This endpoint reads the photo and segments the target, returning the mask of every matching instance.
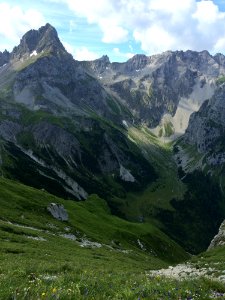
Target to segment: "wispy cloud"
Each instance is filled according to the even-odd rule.
[[[128,1],[120,0],[116,1],[106,0],[100,0],[96,1],[90,0],[63,0],[77,16],[85,17],[88,23],[93,24],[97,24],[102,32],[102,41],[106,43],[119,43],[126,42],[131,35],[136,42],[140,43],[142,50],[148,54],[170,50],[185,49],[201,50],[206,49],[210,51],[225,51],[223,39],[225,35],[225,15],[213,1],[209,0],[205,1],[189,0],[126,0]]]
[[[128,58],[134,53],[144,53],[148,55],[168,50],[185,50],[189,49],[200,51],[205,49],[213,53],[220,52],[225,53],[225,0],[124,0],[100,0],[96,1],[90,0],[42,0],[31,2],[24,0],[3,0],[0,4],[0,50],[11,50],[13,46],[17,45],[23,34],[31,28],[36,29],[48,22],[55,26],[61,39],[72,45],[72,54],[78,59],[92,59],[107,53],[111,60],[124,60]]]
[[[113,52],[115,57],[116,58],[120,61],[121,59],[125,60],[129,59],[135,55],[134,53],[128,52],[121,52],[121,51],[118,47],[114,47],[116,48],[113,48]]]
[[[0,5],[0,35],[1,41],[4,41],[1,46],[2,49],[3,43],[7,48],[10,47],[15,46],[15,43],[18,43],[19,40],[24,33],[32,28],[36,29],[45,23],[45,19],[43,15],[37,10],[33,9],[23,9],[17,5],[11,5],[6,2],[2,2]]]
[[[87,47],[80,47],[76,48],[69,44],[70,43],[64,42],[63,43],[63,44],[66,50],[71,54],[72,54],[75,59],[80,61],[87,60],[94,60],[100,57],[100,55],[99,54],[89,50]]]

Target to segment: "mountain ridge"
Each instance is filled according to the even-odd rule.
[[[136,55],[124,63],[111,63],[106,55],[94,61],[75,61],[62,45],[54,28],[47,24],[37,31],[31,30],[21,39],[21,43],[8,55],[6,51],[4,55],[10,62],[0,68],[0,158],[2,175],[60,196],[82,201],[94,192],[106,200],[112,212],[133,221],[146,222],[153,219],[166,232],[190,251],[198,252],[206,248],[225,215],[223,208],[224,193],[218,194],[214,205],[207,197],[214,190],[220,189],[220,182],[207,175],[209,166],[198,174],[194,173],[195,169],[183,167],[186,155],[182,143],[172,149],[172,145],[163,143],[184,134],[188,129],[182,139],[189,150],[188,133],[193,117],[189,118],[193,112],[203,109],[209,99],[216,97],[225,73],[224,55],[220,54],[212,56],[206,51],[199,52],[189,51],[169,51],[155,56]],[[197,213],[192,214],[191,208],[195,200],[199,202],[196,211],[202,211],[205,198],[210,206],[221,207],[220,214],[215,213],[215,220],[210,219],[206,227],[205,219],[211,217],[209,208],[200,219]],[[188,151],[191,159],[196,158],[195,167],[201,162],[198,151]],[[205,193],[202,184],[195,186],[197,178],[208,183]],[[191,235],[192,225],[196,222],[201,222],[195,234]],[[179,233],[174,225],[177,221],[182,229]],[[202,231],[204,239],[199,242],[198,234]],[[189,209],[187,216],[181,205]],[[203,128],[201,135],[207,139]],[[186,244],[185,235],[190,238]],[[182,214],[184,226],[180,221]]]

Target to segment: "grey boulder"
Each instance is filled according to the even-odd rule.
[[[62,204],[50,203],[47,208],[47,209],[51,214],[52,216],[58,220],[64,221],[68,221],[68,214],[66,210]]]

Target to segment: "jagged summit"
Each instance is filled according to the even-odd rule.
[[[103,55],[103,56],[95,60],[96,61],[98,61],[106,64],[110,64],[110,60],[108,56],[109,55]]]
[[[93,61],[89,62],[87,62],[87,64],[93,71],[98,73],[99,74],[103,73],[107,68],[108,67],[112,64],[111,63],[108,56],[107,55],[103,55],[103,56]]]
[[[20,58],[25,55],[31,55],[32,53],[35,55],[43,51],[57,52],[60,51],[66,51],[64,47],[60,41],[56,30],[53,26],[48,23],[47,24],[43,26],[38,30],[33,30],[33,29],[29,31],[24,35],[20,41],[20,44],[16,47],[14,48],[11,54],[11,58]]]

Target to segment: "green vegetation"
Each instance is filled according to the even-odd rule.
[[[216,81],[216,83],[218,86],[223,84],[225,81],[225,76],[223,76],[219,77]]]
[[[225,289],[222,284],[203,278],[180,281],[149,274],[150,270],[165,267],[169,264],[187,259],[187,254],[177,245],[152,225],[131,223],[111,215],[107,206],[106,202],[94,195],[84,202],[67,201],[53,196],[44,191],[40,191],[5,179],[0,179],[0,202],[1,208],[0,231],[0,277],[0,299],[34,300],[39,299],[139,299],[192,299],[209,299],[215,293],[224,293]],[[46,207],[51,202],[63,204],[69,214],[69,222],[62,222],[56,220],[47,212]],[[81,246],[84,240],[101,243],[101,247]],[[66,239],[62,234],[68,234],[76,236],[76,241]],[[144,245],[145,250],[141,250],[138,240]],[[205,259],[212,257],[212,251],[211,254],[205,254]],[[217,257],[222,257],[219,250]],[[212,262],[216,262],[215,254]],[[197,264],[197,260],[192,262]]]
[[[161,210],[158,215],[167,230],[164,231],[168,233],[175,239],[188,251],[192,253],[198,253],[204,250],[208,247],[211,240],[217,232],[218,228],[224,219],[225,209],[223,202],[223,198],[221,194],[219,186],[213,181],[209,175],[204,175],[202,172],[196,171],[191,174],[187,174],[184,179],[184,182],[187,186],[187,191],[184,195],[183,200],[172,199],[171,203],[175,211]]]
[[[112,294],[116,298],[117,293],[123,293],[120,286],[125,280],[127,287],[121,287],[128,290],[135,280],[137,273],[141,280],[147,277],[143,274],[147,270],[165,267],[169,264],[184,260],[189,256],[175,243],[159,230],[150,224],[131,223],[111,215],[106,202],[94,195],[84,202],[67,201],[51,195],[44,191],[37,190],[3,178],[0,181],[0,202],[1,208],[0,231],[0,274],[1,278],[0,287],[0,299],[11,299],[15,293],[17,299],[30,299],[34,297],[41,297],[41,293],[46,293],[49,298],[53,290],[60,294],[60,299],[67,299],[71,289],[71,297],[78,296],[82,298],[85,288],[90,292],[90,296],[103,298]],[[61,222],[54,219],[47,211],[47,205],[52,202],[63,204],[69,214],[69,222]],[[101,247],[81,247],[84,240],[88,240],[92,243],[98,243]],[[65,239],[62,234],[70,234],[76,236],[76,241]],[[140,246],[140,242],[144,246],[144,251]],[[27,291],[27,298],[23,297]],[[110,284],[116,287],[111,288]]]
[[[171,264],[187,259],[187,254],[176,244],[152,225],[131,223],[111,215],[107,206],[106,202],[94,195],[84,202],[67,201],[53,196],[44,191],[40,191],[2,178],[0,182],[0,202],[1,208],[0,231],[0,299],[15,299],[19,300],[28,299],[122,299],[185,299],[209,299],[213,293],[224,293],[225,289],[222,284],[203,278],[180,281],[157,276],[149,275],[150,270],[165,267]],[[63,204],[69,214],[69,222],[56,221],[47,211],[46,207],[51,202]],[[84,240],[101,245],[101,247],[81,246]],[[67,239],[61,235],[68,234],[76,236],[76,241]],[[141,249],[138,240],[144,245],[145,250]]]
[[[125,199],[120,200],[118,199],[114,199],[120,207],[121,210],[128,219],[138,221],[143,220],[152,222],[158,211],[158,210],[165,209],[174,210],[170,203],[173,198],[182,199],[186,189],[185,184],[179,179],[177,167],[172,156],[172,145],[162,143],[146,128],[137,128],[133,127],[128,130],[129,138],[140,148],[146,159],[147,159],[157,172],[158,178],[155,182],[151,183],[147,188],[141,191],[129,193],[128,194]],[[161,226],[158,222],[156,223]]]
[[[170,137],[174,132],[174,128],[172,123],[171,122],[167,122],[169,123],[164,124],[165,137]]]

